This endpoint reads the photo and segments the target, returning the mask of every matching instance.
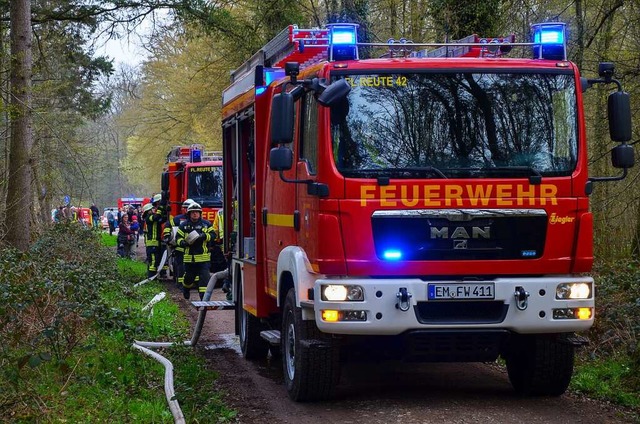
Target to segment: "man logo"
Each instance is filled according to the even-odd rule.
[[[436,228],[438,227],[431,227],[430,232],[430,238],[435,239],[439,238],[444,239],[477,239],[481,238],[486,239],[491,239],[490,229],[489,225],[484,227],[473,227],[469,228],[465,227],[454,227],[450,236],[449,232],[450,228],[446,227]],[[469,232],[471,229],[471,235]]]
[[[456,250],[464,250],[468,248],[468,244],[466,239],[456,239],[458,240],[453,240],[453,249]]]

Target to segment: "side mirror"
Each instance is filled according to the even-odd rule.
[[[351,90],[351,86],[347,81],[343,79],[339,79],[330,84],[319,96],[317,100],[320,105],[324,106],[331,107],[339,103],[348,95]]]
[[[269,166],[272,171],[283,171],[291,169],[293,164],[293,151],[287,147],[282,146],[275,148],[270,149]]]
[[[623,91],[618,91],[610,94],[608,98],[608,115],[610,136],[613,141],[624,142],[631,140],[632,134],[632,129],[630,103],[630,94]]]
[[[283,92],[274,96],[271,107],[271,141],[272,145],[279,144],[285,144],[293,142],[294,122],[294,100],[292,94]]]
[[[167,172],[163,172],[161,176],[161,191],[168,191],[169,189],[169,173]]]
[[[633,167],[635,162],[634,155],[634,150],[632,146],[625,144],[621,144],[612,149],[611,154],[612,163],[613,167],[618,168],[624,168],[624,169]]]

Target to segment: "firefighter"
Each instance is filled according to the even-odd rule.
[[[158,271],[158,267],[160,263],[163,251],[162,238],[162,225],[165,219],[163,207],[159,204],[162,196],[158,194],[152,199],[152,203],[146,204],[143,208],[143,218],[145,226],[145,241],[148,269],[148,277],[155,275]]]
[[[211,271],[214,273],[225,270],[229,265],[221,247],[224,234],[224,214],[223,209],[220,209],[215,216],[213,223],[213,230],[217,235],[211,248]],[[227,278],[223,281],[222,290],[226,294],[227,300],[231,300],[231,287],[230,280]]]
[[[220,209],[217,213],[212,224],[213,230],[217,235],[210,248],[211,254],[211,272],[215,273],[223,270],[227,268],[227,263],[221,248],[222,240],[224,232],[223,227],[223,209]]]
[[[182,213],[174,217],[170,221],[170,225],[165,226],[163,234],[163,240],[168,244],[173,245],[173,271],[175,275],[177,284],[179,288],[183,288],[184,276],[184,248],[175,244],[177,240],[172,240],[172,232],[174,228],[177,230],[180,224],[188,219],[187,210],[190,205],[195,202],[191,199],[186,199],[182,205]]]
[[[183,286],[183,294],[186,300],[190,298],[190,289],[194,287],[198,276],[198,282],[199,296],[202,301],[210,276],[209,268],[210,266],[210,254],[208,250],[208,244],[214,236],[212,225],[209,221],[202,219],[202,208],[198,203],[194,202],[188,207],[187,211],[188,219],[180,224],[176,236],[177,245],[185,249],[184,256],[184,264],[185,270]]]

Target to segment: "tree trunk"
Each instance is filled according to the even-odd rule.
[[[33,141],[32,132],[31,102],[32,44],[31,21],[31,6],[29,0],[11,0],[10,5],[11,31],[11,140],[8,185],[7,190],[7,210],[6,217],[7,241],[15,247],[23,251],[27,249],[30,243],[32,204],[32,162],[31,153]]]

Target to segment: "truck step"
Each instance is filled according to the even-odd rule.
[[[270,345],[275,346],[279,345],[280,343],[280,331],[276,330],[265,330],[267,331],[262,331],[260,332],[260,336],[267,341]]]
[[[191,303],[198,311],[205,310],[234,310],[235,306],[233,302],[229,301],[192,301]]]

